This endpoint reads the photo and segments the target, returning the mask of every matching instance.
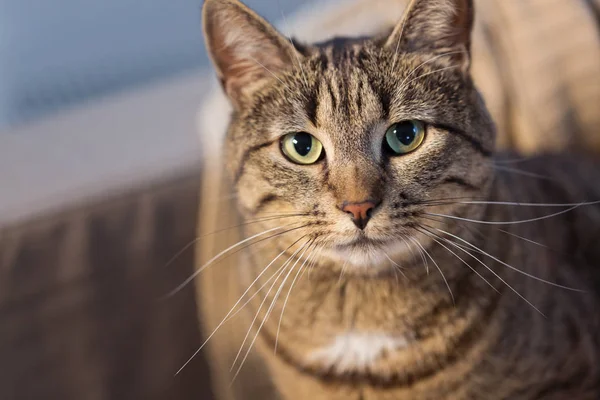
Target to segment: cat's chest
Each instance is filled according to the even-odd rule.
[[[404,350],[410,346],[412,338],[411,334],[396,334],[381,332],[365,332],[350,331],[336,334],[322,345],[308,351],[305,357],[305,363],[339,374],[355,373],[368,371],[387,357],[396,352]]]

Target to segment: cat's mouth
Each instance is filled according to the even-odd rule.
[[[340,249],[361,249],[361,248],[365,249],[369,248],[369,249],[378,247],[382,247],[389,244],[391,240],[386,240],[374,239],[367,236],[361,233],[357,238],[349,242],[337,245],[336,247]]]
[[[353,266],[356,271],[378,271],[393,268],[397,263],[412,257],[417,250],[410,245],[414,242],[407,240],[403,240],[395,238],[376,238],[370,237],[365,234],[361,234],[351,240],[342,243],[338,243],[323,252],[331,258],[347,266],[346,270],[351,271]]]

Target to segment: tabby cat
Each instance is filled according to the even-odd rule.
[[[589,160],[552,155],[526,159],[494,152],[495,127],[470,76],[470,45],[474,11],[472,0],[412,0],[394,30],[370,38],[335,38],[323,43],[301,44],[288,39],[238,0],[205,0],[203,18],[207,46],[223,88],[234,108],[224,146],[227,170],[243,222],[239,227],[246,238],[197,268],[199,273],[232,252],[241,252],[234,270],[240,299],[222,319],[243,318],[233,329],[249,329],[234,353],[231,380],[240,379],[240,370],[253,380],[271,382],[260,394],[238,389],[236,398],[261,399],[600,399],[600,251],[600,168]],[[261,361],[248,366],[248,357]],[[223,326],[219,323],[208,339]]]

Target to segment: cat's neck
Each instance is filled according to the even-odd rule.
[[[257,312],[261,321],[271,304],[275,304],[260,333],[266,348],[277,346],[277,353],[304,369],[312,370],[316,373],[361,374],[379,379],[387,374],[399,374],[399,366],[406,369],[400,380],[410,375],[426,374],[435,365],[443,365],[459,347],[470,347],[475,330],[480,329],[481,322],[493,314],[498,294],[473,273],[465,273],[466,267],[455,265],[457,260],[434,250],[431,255],[438,260],[439,270],[430,265],[416,263],[401,275],[389,274],[372,277],[332,274],[330,268],[319,268],[318,263],[310,272],[296,276],[297,271],[291,271],[286,281],[283,274],[269,293],[255,304],[254,313],[264,300],[262,310]],[[279,299],[271,303],[279,291]],[[424,363],[422,354],[429,354]],[[395,365],[392,372],[389,365]]]

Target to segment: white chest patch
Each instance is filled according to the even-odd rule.
[[[345,333],[347,334],[338,335],[330,345],[319,349],[313,352],[308,356],[311,363],[317,362],[322,366],[340,372],[348,372],[366,369],[379,359],[382,355],[408,346],[409,342],[406,336],[396,336],[380,333]]]

